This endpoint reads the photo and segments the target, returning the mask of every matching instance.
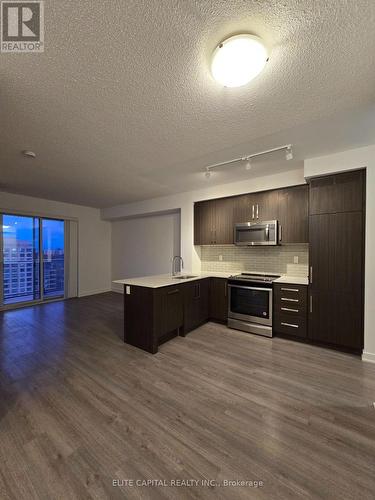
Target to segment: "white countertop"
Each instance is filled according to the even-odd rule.
[[[216,277],[221,278],[228,278],[236,274],[240,274],[241,272],[232,271],[230,272],[184,272],[181,274],[194,276],[194,278],[186,279],[176,279],[169,274],[162,275],[148,276],[136,278],[131,278],[112,281],[118,284],[146,287],[149,288],[157,288],[176,285],[179,283],[184,283],[204,278]],[[276,283],[284,283],[308,285],[308,277],[295,277],[287,275],[283,275],[274,281]]]
[[[286,275],[282,275],[281,277],[276,279],[274,282],[275,283],[295,284],[298,285],[298,284],[303,285],[308,285],[308,278],[306,277],[302,277]]]

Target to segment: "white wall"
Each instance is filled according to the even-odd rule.
[[[45,216],[58,217],[66,219],[77,219],[79,227],[79,258],[78,267],[79,271],[78,284],[79,296],[88,295],[110,290],[111,286],[111,223],[101,220],[100,210],[93,208],[13,194],[0,192],[0,211],[19,212]]]
[[[202,182],[205,186],[204,189],[163,197],[113,207],[101,210],[103,219],[114,221],[126,217],[133,217],[139,215],[159,213],[170,210],[181,210],[181,254],[185,263],[185,269],[191,271],[200,271],[199,248],[193,246],[193,202],[207,199],[211,199],[233,195],[295,185],[306,182],[303,176],[303,169],[300,169],[287,172],[247,180],[218,186],[211,186],[202,174]],[[120,279],[125,276],[115,276],[114,279]]]
[[[117,279],[170,273],[173,255],[180,255],[180,212],[163,214],[122,220],[112,223],[112,280]],[[123,285],[112,284],[112,290],[123,292]]]
[[[366,147],[350,150],[331,155],[306,160],[304,169],[305,177],[309,177],[339,172],[354,169],[366,167],[366,234],[365,257],[365,327],[364,350],[362,358],[367,361],[375,362],[375,316],[374,312],[375,306],[375,197],[375,145]]]

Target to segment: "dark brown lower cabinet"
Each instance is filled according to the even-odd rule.
[[[305,285],[287,284],[289,283],[277,284],[275,283],[273,287],[273,333],[285,335],[292,337],[307,339],[307,293],[308,287]]]
[[[228,318],[228,302],[227,283],[227,279],[214,277],[210,279],[209,302],[209,316],[211,320],[222,323],[226,323]]]
[[[200,280],[184,284],[184,322],[183,335],[198,327],[207,321],[209,317],[209,278]]]
[[[136,286],[130,286],[130,294],[126,293],[126,285],[124,296],[124,342],[152,353],[156,353],[160,344],[179,334],[184,322],[184,312],[183,285],[171,286],[156,289]]]
[[[182,283],[175,286],[168,286],[156,289],[137,286],[130,286],[130,294],[125,293],[127,288],[125,285],[124,304],[124,342],[152,353],[156,353],[160,344],[178,335],[184,336],[189,332],[210,320],[210,277],[199,280]],[[225,300],[226,288],[222,285],[218,290],[217,296],[222,304]]]

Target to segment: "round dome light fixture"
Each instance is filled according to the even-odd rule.
[[[264,44],[260,38],[256,36],[248,34],[240,34],[231,37],[221,42],[215,50],[213,54],[211,69],[214,79],[226,87],[239,87],[245,85],[257,76],[263,69],[268,59],[268,52]]]

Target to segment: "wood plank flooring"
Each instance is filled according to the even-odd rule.
[[[0,499],[7,499],[184,499],[375,499],[375,365],[364,363],[357,357],[277,338],[271,339],[254,336],[209,323],[183,338],[177,338],[161,346],[158,354],[152,355],[122,343],[122,296],[111,293],[0,313],[0,385]],[[167,484],[155,486],[113,486],[113,480],[164,480]],[[260,487],[225,485],[228,480],[263,481]],[[169,482],[179,480],[212,481],[208,483],[180,487]]]

